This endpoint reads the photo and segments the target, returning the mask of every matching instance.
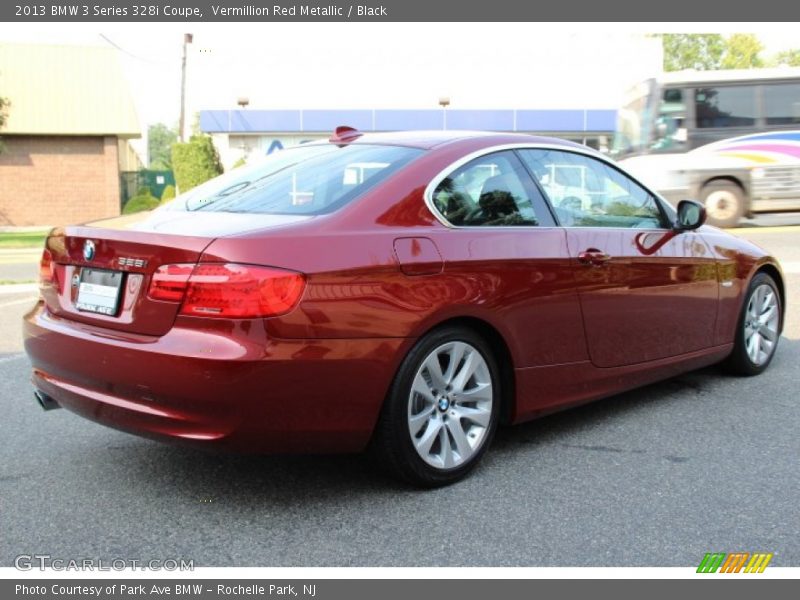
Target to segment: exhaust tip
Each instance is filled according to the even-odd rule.
[[[43,410],[47,411],[56,409],[61,408],[60,406],[53,398],[39,390],[34,390],[34,396],[37,402]]]

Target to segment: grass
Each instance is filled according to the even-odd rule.
[[[0,232],[0,249],[42,248],[47,235],[48,230],[38,230],[36,231],[14,232]]]
[[[0,279],[0,285],[8,285],[25,284],[36,283],[36,280],[30,279],[19,280],[5,279]]]

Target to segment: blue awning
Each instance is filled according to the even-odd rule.
[[[260,133],[315,133],[332,131],[337,125],[348,125],[365,132],[437,129],[543,132],[581,133],[586,132],[614,132],[616,117],[616,110],[589,109],[585,110],[537,110],[529,109],[473,110],[449,109],[429,109],[416,110],[400,109],[316,110],[237,110],[200,110],[200,129],[207,133],[229,133],[233,134]]]

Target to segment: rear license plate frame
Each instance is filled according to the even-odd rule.
[[[75,305],[79,311],[92,313],[112,317],[116,316],[119,309],[121,294],[123,287],[123,272],[97,268],[83,267],[80,272]]]

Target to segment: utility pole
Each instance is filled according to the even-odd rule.
[[[441,97],[439,100],[439,104],[442,108],[443,126],[443,130],[447,130],[447,108],[450,104],[450,97]]]
[[[182,51],[181,76],[181,95],[180,106],[179,129],[179,138],[181,142],[186,142],[185,129],[185,99],[186,75],[187,45],[192,43],[193,39],[193,35],[187,32],[184,36]]]

